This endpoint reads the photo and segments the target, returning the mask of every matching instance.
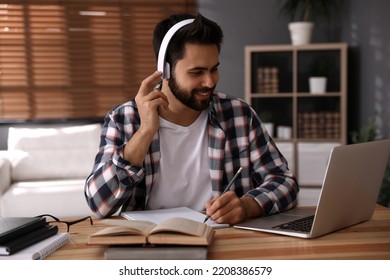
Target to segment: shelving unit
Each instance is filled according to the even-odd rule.
[[[314,44],[297,46],[289,45],[257,45],[245,47],[245,99],[256,110],[263,122],[272,123],[274,128],[270,132],[282,153],[288,159],[290,168],[296,175],[301,187],[312,188],[319,188],[322,183],[330,150],[335,146],[346,144],[347,138],[347,43],[330,43],[328,44]],[[327,88],[325,93],[321,94],[309,93],[309,80],[313,66],[321,62],[326,64],[329,71],[327,77]]]

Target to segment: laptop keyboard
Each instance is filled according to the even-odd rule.
[[[310,232],[311,230],[314,219],[314,215],[310,216],[299,219],[286,223],[281,224],[273,227],[273,228],[277,229],[290,230],[300,232]]]

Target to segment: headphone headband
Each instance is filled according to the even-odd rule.
[[[170,65],[165,60],[166,56],[166,52],[170,41],[174,34],[181,28],[193,22],[194,21],[193,17],[192,19],[187,19],[179,22],[172,26],[165,35],[162,41],[159,51],[158,55],[157,68],[158,71],[162,72],[162,78],[165,79],[169,79],[170,77]]]

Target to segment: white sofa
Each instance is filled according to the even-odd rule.
[[[86,125],[37,128],[30,128],[10,127],[8,134],[8,149],[0,152],[0,216],[33,216],[41,214],[50,214],[60,217],[71,217],[92,215],[84,196],[84,186],[85,180],[91,171],[99,143],[101,130],[101,124],[90,124]]]

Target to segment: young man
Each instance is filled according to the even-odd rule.
[[[249,218],[273,214],[294,207],[299,189],[295,178],[288,168],[286,161],[264,128],[254,110],[241,100],[215,91],[218,80],[219,54],[223,36],[222,31],[217,24],[199,14],[193,21],[178,29],[168,44],[165,60],[170,64],[169,79],[163,79],[160,88],[155,87],[162,78],[162,73],[158,71],[152,74],[143,81],[134,100],[116,107],[106,116],[101,138],[100,149],[96,157],[92,173],[86,181],[85,192],[87,202],[97,217],[106,217],[120,211],[167,208],[185,206],[200,211],[205,210],[212,220],[221,223],[235,224]],[[172,16],[157,25],[154,32],[154,49],[157,57],[164,37],[170,28],[179,22],[192,18],[193,16],[181,14]],[[227,192],[223,192],[241,166],[242,171]]]

